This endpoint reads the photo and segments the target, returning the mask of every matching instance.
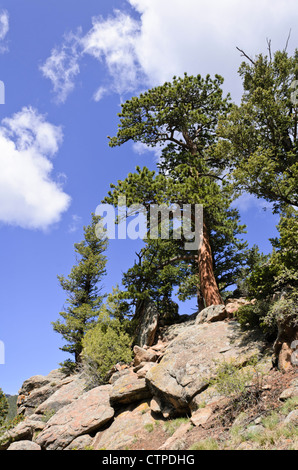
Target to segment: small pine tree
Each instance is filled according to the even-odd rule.
[[[106,304],[102,306],[96,325],[87,332],[83,339],[83,349],[82,353],[83,359],[83,369],[87,374],[87,378],[92,385],[95,386],[106,382],[108,373],[113,366],[119,362],[129,363],[132,359],[132,339],[128,331],[128,321],[123,318],[123,302],[118,296],[119,291],[117,287],[108,297]]]
[[[5,420],[8,413],[8,407],[9,409],[8,401],[6,397],[1,388],[0,389],[0,426],[2,425]]]
[[[105,268],[106,264],[106,257],[104,253],[107,248],[107,240],[104,234],[100,237],[96,227],[100,219],[98,216],[92,215],[92,223],[88,226],[84,228],[84,240],[74,245],[76,254],[80,257],[67,278],[63,276],[58,276],[59,281],[63,289],[69,294],[66,302],[67,308],[60,315],[64,321],[58,320],[52,323],[54,330],[63,336],[68,343],[60,349],[75,356],[75,363],[70,359],[61,364],[68,369],[74,369],[76,365],[81,362],[82,340],[86,332],[91,327],[95,324],[104,298],[99,287],[99,283],[106,272]]]

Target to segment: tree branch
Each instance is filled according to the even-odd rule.
[[[291,28],[290,28],[286,43],[284,50],[284,52],[286,52],[288,45],[291,35]]]
[[[266,38],[268,49],[270,60],[270,62],[272,62],[272,58],[271,45],[271,39]]]
[[[175,262],[180,261],[194,260],[199,256],[197,255],[189,255],[185,256],[180,256],[169,259],[167,262],[163,263],[160,265],[154,268],[154,270],[158,270],[163,268],[164,267]]]
[[[255,65],[255,61],[252,60],[244,51],[237,47],[235,48],[243,54],[241,55],[245,57],[254,65]]]

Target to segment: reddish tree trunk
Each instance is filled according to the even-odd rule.
[[[217,284],[214,274],[213,267],[213,263],[212,252],[210,244],[208,231],[205,222],[203,224],[203,238],[201,248],[199,251],[198,262],[200,281],[200,285],[202,294],[205,301],[206,307],[213,305],[219,305],[223,303]]]

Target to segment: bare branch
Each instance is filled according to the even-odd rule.
[[[237,47],[236,48],[237,50],[241,52],[242,56],[246,57],[253,65],[255,65],[255,61],[252,61],[254,60],[250,58],[244,51]]]
[[[270,60],[270,62],[272,62],[272,58],[271,45],[271,39],[266,38],[268,49]]]
[[[284,52],[286,52],[288,45],[291,35],[291,28],[290,28],[286,43],[284,50]]]

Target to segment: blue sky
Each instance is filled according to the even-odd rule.
[[[174,75],[220,73],[225,79],[224,91],[230,92],[234,101],[239,101],[241,94],[241,82],[236,72],[242,60],[236,45],[253,55],[266,50],[266,38],[271,38],[273,50],[284,47],[290,29],[289,53],[297,46],[298,30],[298,9],[295,0],[243,0],[239,9],[239,0],[212,0],[205,2],[197,0],[89,0],[0,0],[0,79],[5,85],[5,104],[0,105],[0,280],[1,289],[0,318],[0,339],[5,347],[5,364],[0,364],[0,387],[7,393],[16,393],[25,379],[37,374],[47,374],[67,357],[59,349],[64,342],[52,329],[51,322],[57,319],[65,301],[65,295],[56,279],[58,274],[67,275],[75,261],[73,244],[82,239],[82,226],[90,223],[90,215],[105,196],[111,183],[123,178],[138,165],[155,168],[157,158],[154,152],[130,144],[114,149],[109,148],[107,136],[116,134],[120,102],[143,90],[171,79]],[[262,210],[264,203],[245,194],[238,203],[243,223],[247,224],[249,245],[258,244],[265,253],[270,251],[269,237],[275,236],[277,218]],[[105,291],[109,292],[115,284],[121,282],[121,272],[131,267],[140,244],[136,241],[110,241],[108,252],[108,275],[104,281]],[[192,305],[187,304],[180,313],[190,313]]]

